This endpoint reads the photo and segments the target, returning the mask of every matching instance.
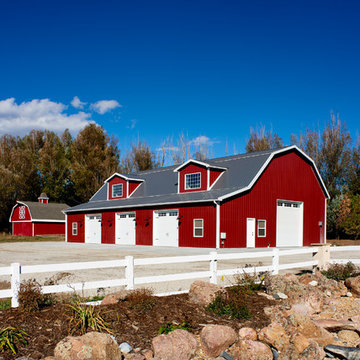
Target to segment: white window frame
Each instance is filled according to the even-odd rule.
[[[77,236],[78,234],[78,223],[76,222],[72,222],[72,234],[73,236]]]
[[[266,231],[267,225],[267,221],[263,219],[258,219],[257,222],[257,236],[260,237],[266,237]],[[264,227],[262,228],[259,227],[259,223],[261,222],[264,222]],[[259,232],[259,230],[264,230],[264,235],[260,235]]]
[[[185,190],[189,190],[200,189],[201,187],[201,172],[197,172],[195,173],[191,173],[185,174]],[[198,174],[200,175],[199,180],[199,187],[195,187],[189,188],[187,185],[187,176],[194,175],[195,175]]]
[[[121,183],[117,183],[119,184],[113,184],[112,187],[112,197],[114,198],[118,198],[123,197],[123,184]],[[116,195],[115,197],[114,192],[114,186],[120,186],[121,184],[121,195]]]
[[[200,238],[204,237],[204,219],[193,219],[193,236],[196,237],[202,237]],[[202,230],[202,234],[200,235],[196,235],[196,231],[194,231],[198,229],[201,229]],[[201,227],[197,226],[195,226],[196,221],[201,221],[202,223]]]

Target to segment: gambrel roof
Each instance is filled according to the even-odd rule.
[[[49,203],[45,204],[37,202],[25,201],[17,201],[17,205],[23,205],[27,206],[30,212],[31,217],[32,221],[47,221],[51,220],[60,221],[65,221],[65,217],[63,211],[63,210],[68,208],[68,205],[64,203]],[[12,216],[13,210],[10,216],[10,222]],[[15,204],[13,211],[16,206]]]
[[[178,193],[178,175],[177,171],[184,167],[179,165],[155,169],[128,175],[128,178],[140,180],[144,180],[131,197],[113,200],[107,200],[107,195],[108,187],[106,182],[89,201],[89,202],[75,206],[64,211],[66,213],[81,211],[93,211],[100,210],[164,205],[220,201],[248,190],[252,187],[274,157],[283,154],[293,151],[297,152],[301,156],[312,166],[326,197],[329,197],[328,193],[314,162],[296,146],[291,146],[283,148],[243,154],[236,155],[213,159],[200,162],[195,160],[194,163],[201,166],[225,169],[223,174],[210,190],[202,191],[196,191],[188,193]],[[189,159],[184,165],[191,162]]]

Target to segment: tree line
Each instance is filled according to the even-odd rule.
[[[71,206],[87,201],[102,185],[105,179],[117,172],[126,174],[174,164],[179,164],[190,158],[204,160],[212,156],[210,144],[205,139],[189,140],[188,135],[182,134],[175,140],[167,137],[155,153],[146,142],[136,141],[121,157],[117,139],[110,137],[102,127],[95,124],[88,124],[74,139],[67,129],[60,136],[50,131],[33,130],[23,137],[4,135],[0,138],[0,229],[9,229],[8,221],[11,209],[16,200],[36,201],[41,192],[46,192],[52,202],[63,202]],[[314,160],[332,198],[328,201],[327,218],[327,231],[329,237],[349,237],[358,238],[360,234],[360,144],[352,139],[346,127],[334,113],[321,131],[308,129],[302,134],[291,134],[291,144],[296,144]],[[282,138],[272,130],[266,131],[265,126],[258,129],[250,129],[250,136],[246,145],[246,151],[251,152],[279,148],[285,146]]]

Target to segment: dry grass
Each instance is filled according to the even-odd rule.
[[[3,233],[0,234],[0,243],[4,243],[23,242],[34,242],[55,241],[65,241],[65,236],[63,235],[53,235],[33,236],[35,237],[29,236],[15,236],[3,232]]]

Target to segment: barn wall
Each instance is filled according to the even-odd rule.
[[[129,196],[143,183],[141,182],[129,181]]]
[[[65,223],[53,223],[46,222],[42,223],[34,223],[34,235],[46,235],[61,234],[65,234]]]
[[[303,236],[303,245],[307,246],[313,243],[324,242],[324,233],[323,229],[319,227],[318,222],[321,221],[325,224],[325,197],[314,171],[307,161],[295,152],[290,153],[274,158],[250,192],[241,196],[228,200],[221,204],[221,232],[226,232],[226,236],[225,247],[246,247],[246,217],[267,221],[266,238],[258,238],[256,232],[256,247],[276,246],[276,213],[277,199],[297,201],[303,202],[304,219]]]
[[[102,217],[101,228],[101,241],[102,243],[113,244],[115,243],[115,213],[113,212],[105,212],[101,213]]]
[[[11,221],[18,221],[27,220],[31,220],[31,216],[28,207],[20,204],[18,204],[14,209],[11,219]],[[24,217],[20,219],[19,212],[19,211],[21,207],[24,207],[25,209],[25,217]]]
[[[84,229],[85,231],[85,218],[84,214],[68,214],[67,217],[67,241],[70,242],[81,242],[81,243],[85,242],[85,234]],[[72,235],[72,223],[77,221],[78,225],[78,234],[76,235]]]
[[[224,171],[223,170],[211,169],[210,172],[210,184],[209,184],[211,188],[212,185]]]
[[[197,165],[191,163],[179,171],[179,192],[191,192],[196,191],[207,190],[207,170],[205,167]],[[201,174],[201,188],[199,189],[195,189],[185,190],[185,174],[193,173],[197,173],[200,172]]]
[[[13,235],[22,236],[32,236],[32,223],[30,222],[15,222],[11,225],[13,225]]]

